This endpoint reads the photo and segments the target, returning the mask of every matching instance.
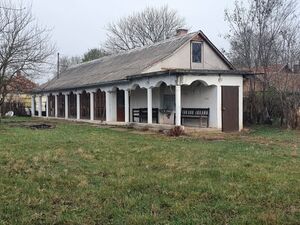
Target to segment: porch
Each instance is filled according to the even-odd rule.
[[[147,126],[151,125],[159,127],[161,125],[173,127],[174,126],[180,126],[209,129],[208,128],[221,130],[223,125],[222,118],[224,117],[222,109],[223,100],[222,102],[223,89],[231,82],[224,82],[227,78],[218,75],[212,76],[202,76],[204,77],[190,75],[181,77],[169,76],[136,79],[128,83],[108,86],[101,86],[95,89],[78,89],[61,92],[45,93],[47,101],[46,104],[46,117],[69,119],[79,121],[86,121],[105,124],[127,125],[138,124],[138,126]],[[242,92],[242,78],[236,87],[235,109],[242,108],[241,94]],[[237,129],[240,130],[242,125],[241,111],[234,111],[235,117],[233,122],[237,125]],[[41,116],[39,106],[42,95],[38,95],[38,104],[35,103],[35,97],[33,96],[33,110],[38,106],[38,115]],[[224,83],[223,87],[220,83]]]
[[[176,121],[176,116],[178,112],[176,114],[176,86],[171,85],[169,86],[163,82],[154,87],[150,91],[137,85],[129,92],[130,98],[130,122],[149,123],[148,116],[153,115],[150,122],[154,124],[175,125],[179,123],[182,126],[186,126],[202,128],[209,128],[210,120],[212,125],[215,123],[210,115],[210,108],[214,106],[208,104],[205,100],[205,96],[203,94],[208,91],[217,91],[212,87],[207,87],[198,80],[190,85],[185,85],[180,88],[181,96],[180,95],[181,108],[179,109],[180,115],[180,121]],[[152,112],[148,113],[148,94],[151,95],[152,101]]]

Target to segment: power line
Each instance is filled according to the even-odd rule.
[[[21,11],[26,9],[26,7],[22,8],[17,9],[19,8],[14,8],[4,7],[0,6],[0,9],[8,10],[17,11]]]

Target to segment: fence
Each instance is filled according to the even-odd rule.
[[[12,111],[14,112],[14,115],[19,116],[28,116],[30,115],[30,111],[27,107],[26,109],[25,103],[21,102],[12,101],[10,102],[4,102],[0,107],[0,113],[1,115],[5,115],[7,112]]]

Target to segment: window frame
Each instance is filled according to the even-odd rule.
[[[203,53],[203,42],[199,41],[192,41],[191,44],[191,62],[194,63],[198,64],[202,63]],[[194,61],[194,44],[199,44],[200,46],[200,61]]]

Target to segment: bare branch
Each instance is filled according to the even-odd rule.
[[[46,28],[39,26],[36,21],[31,12],[31,7],[25,7],[21,4],[14,4],[10,1],[0,1],[0,106],[7,94],[7,88],[11,81],[18,71],[23,71],[26,76],[33,77],[37,76],[42,69],[48,62],[49,57],[53,55],[55,49],[53,45],[50,44],[50,31]]]
[[[166,6],[159,8],[146,8],[143,12],[135,13],[127,17],[121,19],[115,23],[110,23],[107,28],[108,33],[106,42],[104,46],[108,52],[117,52],[129,50],[151,44],[165,39],[175,34],[176,29],[181,28],[185,25],[184,19],[178,16],[177,11],[171,10]]]

